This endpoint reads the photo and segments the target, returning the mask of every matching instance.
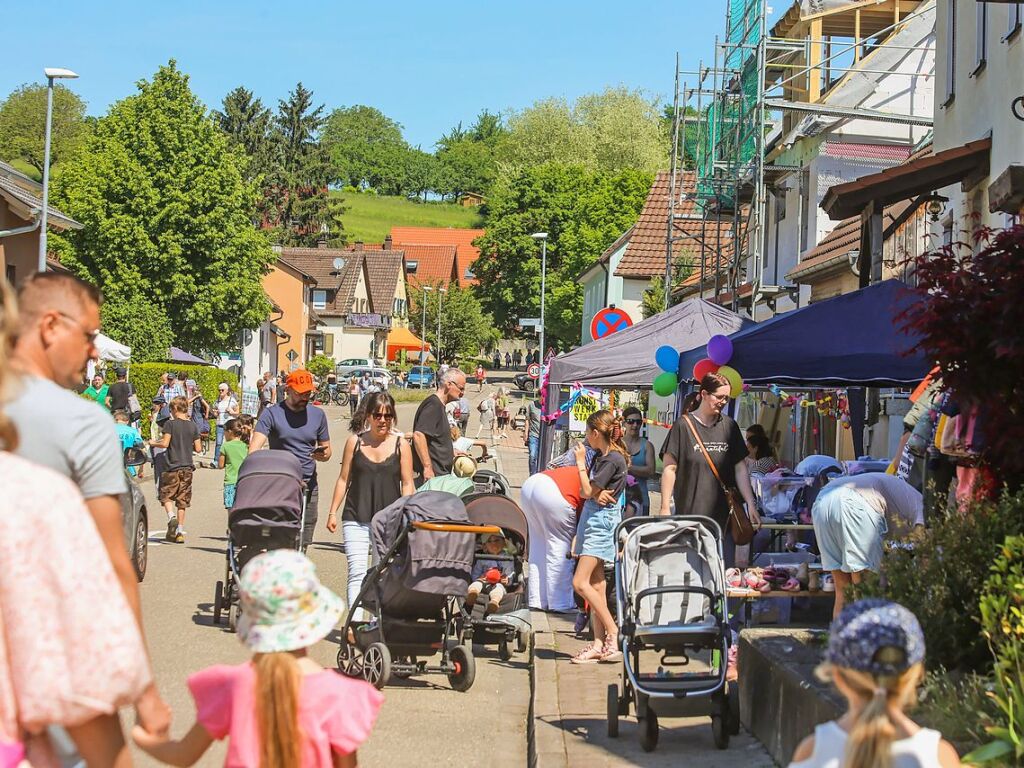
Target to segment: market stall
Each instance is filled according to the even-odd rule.
[[[705,343],[716,334],[731,334],[753,325],[752,321],[709,301],[694,298],[609,336],[550,359],[542,383],[543,410],[545,414],[541,440],[541,457],[550,456],[552,432],[551,426],[564,411],[569,394],[563,389],[581,386],[604,390],[649,390],[654,380],[662,371],[655,359],[655,351],[666,345],[682,351]]]
[[[131,349],[103,334],[98,332],[94,344],[98,354],[96,360],[89,360],[87,366],[87,379],[91,379],[95,373],[98,361],[104,364],[111,363],[116,367],[127,367],[131,358]]]

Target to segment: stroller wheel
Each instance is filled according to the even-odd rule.
[[[516,650],[520,653],[524,653],[528,650],[529,640],[529,633],[525,630],[520,630],[517,635]]]
[[[358,678],[363,678],[363,660],[362,655],[356,646],[343,643],[337,655],[337,666],[339,671],[349,677]]]
[[[658,719],[654,711],[648,708],[645,716],[638,719],[641,749],[646,752],[653,752],[657,746],[659,733]]]
[[[510,660],[511,656],[511,651],[507,640],[502,639],[499,643],[499,656],[502,661],[506,661]]]
[[[450,651],[450,660],[455,670],[447,675],[450,683],[454,690],[462,692],[468,691],[472,686],[475,679],[475,660],[470,649],[463,645],[457,645]]]
[[[727,749],[730,741],[729,726],[727,718],[720,715],[712,715],[712,728],[715,746],[720,750]]]
[[[609,738],[617,738],[619,733],[619,704],[618,687],[615,683],[608,685],[607,696],[607,731]]]
[[[741,726],[739,692],[737,683],[733,682],[728,684],[727,701],[728,719],[729,726],[728,731],[730,735],[735,735],[739,734]]]
[[[213,621],[215,625],[219,625],[220,623],[223,604],[223,582],[217,580],[215,588],[215,596],[213,604]]]
[[[382,643],[376,642],[370,644],[366,649],[363,655],[362,671],[364,679],[378,689],[382,689],[387,683],[390,676],[391,666],[391,655],[387,646]]]
[[[231,632],[236,632],[240,609],[238,603],[232,603],[229,608],[228,621],[228,627]]]

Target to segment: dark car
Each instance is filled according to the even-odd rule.
[[[128,473],[127,466],[138,466],[145,463],[145,457],[142,453],[138,458],[126,460],[126,478],[129,490],[121,496],[123,528],[127,548],[137,577],[140,582],[144,579],[148,561],[148,514],[145,498],[135,478]]]
[[[514,384],[517,389],[530,393],[535,391],[537,384],[536,380],[532,378],[526,373],[520,373],[514,376]]]

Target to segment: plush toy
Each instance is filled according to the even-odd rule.
[[[485,572],[484,577],[487,582],[492,584],[496,584],[500,582],[502,577],[501,569],[497,568],[490,568]]]

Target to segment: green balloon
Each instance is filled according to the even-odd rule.
[[[666,397],[674,393],[678,386],[678,380],[676,374],[671,372],[665,372],[660,374],[654,379],[653,386],[654,392],[660,396]]]

